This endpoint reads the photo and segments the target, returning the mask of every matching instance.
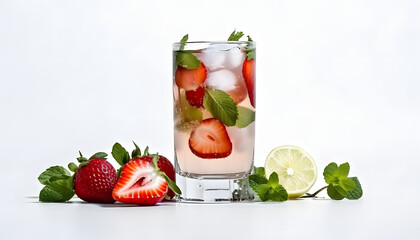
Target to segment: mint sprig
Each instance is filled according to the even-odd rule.
[[[239,41],[242,37],[243,35],[244,37],[244,33],[240,31],[239,32],[235,31],[237,30],[235,29],[228,38],[227,41]]]
[[[313,194],[308,194],[304,197],[314,197],[320,192],[325,189],[327,189],[327,193],[330,198],[334,200],[341,200],[345,198],[351,200],[356,199],[360,199],[363,195],[363,191],[360,183],[357,177],[348,177],[350,169],[349,163],[344,163],[338,166],[334,161],[326,166],[323,173],[325,181],[328,185],[320,189]]]
[[[201,61],[197,59],[197,57],[190,52],[188,51],[184,51],[184,49],[188,40],[188,34],[187,34],[181,39],[180,44],[179,51],[177,51],[176,56],[176,64],[184,68],[189,69],[193,69],[197,68],[201,66]]]
[[[248,61],[249,60],[254,59],[256,56],[256,51],[254,47],[253,46],[252,48],[250,43],[248,43],[245,49],[247,53],[246,56]],[[240,31],[238,32],[237,33],[236,28],[231,34],[228,39],[227,41],[239,41],[244,35],[244,33]],[[248,34],[247,36],[248,42],[254,42],[253,41],[253,40]]]
[[[249,184],[252,189],[259,197],[263,201],[269,201],[280,202],[288,200],[288,194],[286,190],[279,182],[278,176],[276,172],[273,172],[269,177],[269,179],[266,178],[264,168],[260,167],[261,168],[254,168],[254,173],[248,177]]]
[[[72,176],[71,175],[70,172],[63,167],[61,166],[53,166],[47,169],[42,173],[40,175],[38,178],[39,182],[44,185],[49,185],[52,181],[50,180],[57,179],[67,179]]]

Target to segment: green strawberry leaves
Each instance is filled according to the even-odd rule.
[[[164,178],[168,185],[169,189],[171,189],[175,194],[179,195],[181,194],[181,190],[179,188],[176,184],[176,183],[171,180],[166,174],[166,173],[160,170],[158,166],[159,155],[157,154],[153,154],[153,163],[155,167],[155,171],[157,172]],[[166,196],[165,197],[167,200]]]
[[[113,145],[111,153],[113,157],[117,162],[120,166],[122,166],[130,161],[130,155],[127,150],[123,147],[118,142]]]
[[[132,152],[132,153],[131,157],[133,158],[137,157],[141,157],[141,151],[137,144],[133,141],[133,143],[135,146],[135,148]]]
[[[340,200],[345,198],[350,199],[358,199],[362,197],[363,193],[362,187],[361,187],[360,183],[356,177],[349,178],[348,176],[350,169],[349,163],[344,163],[339,166],[333,162],[326,166],[323,173],[325,181],[328,185],[327,192],[331,199]]]
[[[288,195],[286,190],[283,186],[279,184],[278,173],[274,172],[269,176],[269,180],[265,176],[265,172],[263,166],[258,168],[254,168],[254,173],[248,177],[249,184],[252,189],[259,197],[263,201],[269,201],[280,202],[288,200]]]

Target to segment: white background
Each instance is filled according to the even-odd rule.
[[[208,219],[193,229],[199,233],[212,218],[219,219],[223,231],[240,226],[220,220],[220,215],[210,215],[226,211],[234,215],[239,208],[242,219],[249,217],[246,236],[295,236],[297,230],[304,236],[335,237],[334,227],[347,238],[380,236],[384,238],[404,235],[412,239],[418,233],[420,210],[415,200],[419,197],[420,137],[420,2],[416,1],[137,1],[39,1],[1,0],[0,5],[0,95],[1,203],[1,233],[9,237],[25,238],[18,234],[21,225],[31,225],[27,232],[31,234],[56,221],[52,218],[69,212],[68,205],[37,204],[36,197],[42,187],[37,181],[38,174],[51,165],[65,165],[76,158],[79,149],[88,156],[98,151],[110,152],[113,143],[117,141],[131,148],[131,140],[135,141],[143,148],[148,144],[152,150],[173,159],[172,98],[172,44],[188,32],[191,40],[225,40],[234,28],[252,36],[257,43],[257,124],[255,165],[262,166],[269,151],[279,145],[300,145],[313,156],[318,164],[319,176],[313,190],[323,186],[322,170],[331,161],[351,163],[350,175],[359,177],[366,194],[360,201],[291,201],[283,204],[215,205],[210,206]],[[127,216],[122,213],[128,209],[113,208],[113,216],[139,221],[135,216],[152,216],[157,221],[157,214],[173,216],[164,223],[180,228],[180,216],[194,217],[203,210],[199,206],[178,205],[149,209],[135,208],[136,214]],[[107,216],[103,209],[84,204],[73,206],[78,211]],[[286,224],[288,231],[279,232],[274,221]],[[353,235],[344,232],[344,225],[354,230]],[[72,212],[73,223],[82,217]],[[108,233],[108,237],[119,236],[116,230]],[[50,238],[55,234],[52,230],[44,236]],[[83,231],[75,231],[76,236],[83,236]],[[94,231],[84,229],[86,233],[94,235]],[[180,235],[192,236],[182,230]],[[71,228],[62,217],[63,224]],[[297,223],[287,222],[288,217]],[[339,229],[340,218],[344,222]],[[308,213],[312,220],[304,217]]]

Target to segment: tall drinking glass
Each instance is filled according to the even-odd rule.
[[[182,192],[177,200],[184,201],[214,202],[225,201],[239,201],[252,199],[253,196],[245,179],[252,171],[254,154],[255,128],[255,43],[248,41],[230,41],[226,42],[190,42],[173,44],[173,81],[174,103],[174,134],[176,181]]]

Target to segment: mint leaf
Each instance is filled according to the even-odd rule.
[[[278,175],[276,172],[272,172],[270,176],[269,177],[268,183],[273,187],[274,187],[279,184],[279,180]]]
[[[240,106],[237,106],[238,112],[238,117],[235,126],[239,128],[244,128],[246,127],[253,122],[254,122],[255,118],[255,112],[248,108]]]
[[[349,191],[346,192],[346,198],[352,200],[361,198],[363,194],[363,191],[360,183],[357,177],[353,177],[349,179],[351,179],[353,180],[355,184],[355,188],[353,190]]]
[[[248,41],[253,42],[253,39],[248,35],[247,34]]]
[[[256,187],[259,185],[266,184],[268,183],[268,181],[265,176],[263,176],[259,175],[253,174],[249,176],[249,183],[251,187],[251,188]]]
[[[188,40],[188,34],[187,34],[181,39],[180,44],[181,42],[179,50],[183,50],[185,47],[186,43]]]
[[[249,60],[254,59],[256,56],[256,52],[255,48],[251,49],[249,48],[245,49],[248,51],[246,55],[248,61]]]
[[[347,177],[340,177],[339,179],[339,183],[338,185],[346,191],[350,191],[354,190],[354,189],[356,186],[355,182],[351,179]]]
[[[96,158],[101,159],[106,159],[107,155],[108,156],[106,153],[102,152],[99,152],[97,153],[96,153],[89,158],[89,160]]]
[[[265,171],[264,167],[254,167],[254,174],[259,175],[265,177]]]
[[[333,188],[344,197],[346,195],[346,191],[341,187],[338,185],[331,184],[335,187]]]
[[[339,193],[336,188],[337,187],[335,187],[331,184],[329,184],[327,189],[327,193],[330,198],[334,200],[340,200],[344,199],[344,196]]]
[[[214,89],[206,89],[203,102],[204,107],[212,114],[212,116],[224,123],[227,126],[234,126],[238,115],[238,110],[236,104],[228,94],[220,90]]]
[[[332,184],[337,178],[336,174],[338,167],[336,163],[335,162],[331,162],[333,163],[328,164],[324,170],[323,174],[324,176],[324,178],[327,184]]]
[[[253,189],[253,190],[258,196],[262,201],[267,201],[271,199],[269,197],[270,193],[271,187],[267,185],[259,185],[251,189]]]
[[[70,177],[72,177],[71,176],[70,172],[63,167],[61,166],[54,166],[49,168],[42,173],[40,175],[38,178],[39,182],[44,185],[47,185],[51,183],[50,179],[54,177],[57,181],[57,177],[59,179],[66,179]]]
[[[112,153],[113,158],[117,161],[120,166],[122,166],[126,163],[123,162],[126,160],[126,156],[128,153],[124,147],[123,147],[118,142],[113,145],[111,155]]]
[[[278,184],[278,185],[272,188],[269,193],[269,197],[271,201],[280,202],[282,202],[288,200],[288,194],[286,190],[283,186]]]
[[[244,33],[240,31],[238,32],[236,32],[236,28],[231,34],[227,40],[228,41],[239,41],[240,39],[244,34]]]
[[[259,175],[264,173],[264,168],[254,168],[260,174],[253,174],[248,177],[249,184],[252,189],[259,197],[263,201],[274,201],[278,202],[287,200],[288,196],[287,192],[281,184],[280,186],[279,182],[278,176],[276,172],[274,172],[270,175],[269,180],[263,175]]]
[[[350,168],[349,163],[347,162],[342,164],[338,167],[337,172],[337,176],[340,177],[348,177],[349,172]]]
[[[195,69],[201,66],[201,61],[196,58],[192,53],[188,52],[177,52],[176,57],[176,64],[184,68],[189,69]]]
[[[39,201],[44,202],[64,202],[69,200],[74,196],[73,185],[72,180],[73,182],[73,178],[69,178],[65,180],[63,179],[57,180],[44,187],[41,191],[39,195]]]

